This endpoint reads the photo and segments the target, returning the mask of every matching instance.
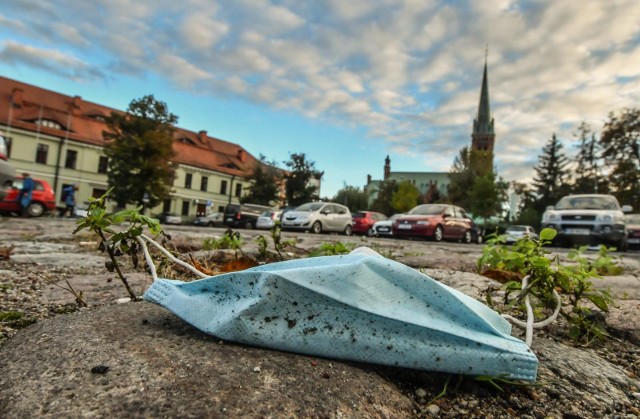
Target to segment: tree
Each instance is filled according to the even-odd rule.
[[[339,190],[332,200],[334,202],[339,203],[346,206],[351,210],[355,211],[360,210],[368,210],[368,197],[366,193],[359,188],[352,186],[345,186],[343,189]]]
[[[583,121],[574,134],[580,143],[578,145],[578,151],[575,159],[576,165],[576,178],[572,189],[574,193],[608,193],[608,188],[606,178],[600,172],[600,160],[598,156],[598,143],[595,133],[591,132],[591,128]]]
[[[534,167],[535,175],[532,183],[538,196],[536,203],[536,210],[542,214],[547,206],[553,205],[563,196],[568,194],[570,190],[569,183],[569,171],[568,167],[569,161],[568,157],[563,153],[563,146],[554,133],[552,137],[543,148],[542,154],[538,156],[538,165]]]
[[[514,191],[520,198],[520,200],[517,213],[513,222],[517,224],[530,225],[539,230],[542,214],[536,208],[537,197],[529,185],[523,183],[513,182],[513,187]]]
[[[275,162],[267,162],[266,157],[260,154],[259,161],[257,161],[251,176],[247,179],[251,181],[251,185],[247,188],[249,193],[240,199],[244,203],[248,202],[261,205],[270,206],[277,202],[279,197],[279,183],[282,178],[281,170],[277,168]]]
[[[391,203],[392,208],[397,212],[404,213],[414,208],[417,204],[420,196],[420,192],[412,182],[408,181],[401,181],[392,196]]]
[[[496,179],[496,174],[492,171],[476,178],[469,193],[469,197],[470,203],[468,209],[474,216],[483,218],[485,227],[487,224],[487,219],[496,214],[499,214],[502,210],[502,204],[507,200],[507,194],[508,184],[501,179]]]
[[[308,161],[304,153],[294,153],[290,155],[290,160],[283,162],[289,170],[289,174],[285,175],[286,182],[285,189],[287,204],[291,206],[298,206],[304,203],[312,201],[318,198],[317,187],[310,183],[313,179],[320,180],[325,172],[315,170],[315,162]]]
[[[609,178],[612,191],[622,205],[637,205],[640,197],[640,109],[625,109],[617,114],[609,113],[609,119],[605,124],[600,140],[604,162],[611,167]]]
[[[493,171],[491,163],[493,159],[484,152],[476,150],[470,150],[466,146],[461,149],[459,154],[455,159],[449,176],[450,180],[448,191],[448,201],[461,207],[466,208],[470,208],[471,204],[469,192],[473,186],[477,178],[485,175]]]
[[[172,160],[175,154],[172,147],[174,126],[179,118],[169,112],[166,104],[156,100],[151,94],[131,102],[125,114],[113,112],[107,119],[108,131],[102,132],[106,143],[105,152],[109,160],[108,184],[112,191],[111,196],[121,208],[129,204],[152,208],[170,197],[175,170]]]
[[[397,183],[393,180],[385,180],[380,183],[377,195],[371,206],[371,210],[385,214],[390,216],[396,213],[394,209],[391,204],[393,196],[397,188]]]

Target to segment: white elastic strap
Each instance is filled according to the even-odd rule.
[[[172,261],[189,270],[201,278],[205,278],[209,276],[201,272],[191,265],[178,259],[163,247],[148,236],[141,234],[139,237],[143,239],[153,245],[157,248]],[[145,257],[149,265],[154,266],[150,261],[150,255],[147,259],[148,251],[146,245],[142,242],[143,249],[145,253]],[[157,280],[157,275],[154,275],[154,281]],[[154,273],[155,269],[152,269],[152,276]]]

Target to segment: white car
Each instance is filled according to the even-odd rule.
[[[353,220],[349,208],[340,204],[325,202],[312,202],[301,205],[292,211],[286,212],[282,218],[282,230],[295,230],[310,231],[317,234],[323,232],[341,232],[348,236],[352,234]]]
[[[262,213],[258,218],[256,224],[256,229],[270,229],[279,221],[283,211],[271,210],[267,210]]]
[[[395,219],[405,214],[395,214],[386,220],[378,221],[372,226],[373,234],[375,236],[393,236],[392,225]]]
[[[532,239],[538,239],[539,237],[535,230],[532,226],[524,225],[512,225],[507,228],[505,232],[506,238],[506,243],[510,244],[514,243],[519,239],[524,237],[528,237]]]
[[[194,220],[193,224],[199,226],[206,226],[211,227],[222,226],[224,225],[223,214],[219,212],[215,212],[209,214],[205,216],[199,216]]]

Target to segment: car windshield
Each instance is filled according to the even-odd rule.
[[[507,228],[507,231],[516,232],[522,232],[526,231],[526,227],[522,226],[511,226]]]
[[[262,212],[260,216],[263,217],[271,217],[271,211],[266,211]]]
[[[366,217],[366,213],[362,212],[355,212],[351,214],[353,218],[364,218]]]
[[[301,211],[312,212],[320,210],[323,206],[325,204],[321,203],[306,203],[296,208],[295,211]]]
[[[444,211],[446,207],[442,205],[421,205],[412,209],[408,214],[413,215],[439,215]]]
[[[626,216],[626,222],[630,224],[636,224],[640,225],[640,214],[631,214]]]
[[[615,210],[619,209],[614,197],[608,196],[569,196],[563,198],[556,204],[555,208],[559,210],[569,210],[573,209],[584,210],[588,209],[599,210]]]

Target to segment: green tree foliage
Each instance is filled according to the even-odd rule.
[[[468,210],[475,216],[484,218],[486,226],[486,220],[493,215],[498,214],[502,211],[502,203],[506,201],[507,195],[508,184],[500,179],[496,179],[496,174],[492,171],[476,178],[469,192],[469,197],[470,201]]]
[[[595,134],[586,122],[582,122],[578,128],[574,135],[579,142],[577,154],[575,158],[576,166],[576,175],[575,182],[572,189],[574,193],[608,193],[608,185],[605,177],[601,172],[601,160],[598,155],[599,151],[599,144]]]
[[[370,208],[373,211],[379,212],[390,216],[398,212],[393,208],[391,204],[393,196],[398,186],[396,182],[392,180],[386,180],[380,183],[378,193]]]
[[[469,192],[472,188],[477,178],[493,172],[491,155],[481,151],[475,150],[471,150],[465,146],[460,151],[459,155],[455,159],[451,171],[449,175],[450,179],[448,190],[448,201],[464,208],[471,208],[471,198]]]
[[[569,159],[564,152],[562,143],[558,139],[554,133],[551,138],[542,150],[542,154],[538,156],[538,165],[534,167],[535,175],[532,183],[538,196],[535,207],[538,212],[542,213],[547,206],[554,205],[562,196],[567,195],[570,191],[569,181],[570,175],[568,167]]]
[[[542,214],[536,208],[537,197],[529,185],[523,183],[513,182],[512,184],[514,192],[520,197],[517,213],[512,215],[514,224],[531,225],[539,231]]]
[[[275,162],[267,162],[265,155],[260,155],[259,161],[257,161],[251,176],[247,179],[251,181],[251,185],[248,188],[248,194],[240,199],[244,203],[250,203],[268,206],[272,205],[278,201],[279,195],[279,184],[282,178],[282,172],[277,167]]]
[[[291,206],[297,206],[309,202],[318,198],[317,187],[308,183],[314,178],[319,180],[323,176],[324,172],[316,170],[315,166],[315,162],[307,160],[304,153],[294,153],[290,155],[290,160],[283,162],[289,170],[289,174],[285,175],[286,182],[285,189],[287,204]]]
[[[409,181],[404,181],[399,183],[395,192],[392,194],[391,205],[395,212],[403,213],[408,211],[417,206],[418,200],[420,197],[420,193],[414,184]]]
[[[609,119],[605,124],[600,140],[600,144],[605,162],[611,169],[609,176],[611,188],[620,203],[637,206],[640,198],[640,109],[625,109],[617,114],[609,113]]]
[[[437,186],[437,183],[430,183],[427,191],[421,198],[421,204],[428,204],[442,202],[443,198]]]
[[[345,186],[343,189],[339,190],[332,200],[334,202],[342,204],[346,206],[351,210],[355,211],[368,209],[368,197],[367,193],[361,190],[360,188],[352,186]]]
[[[172,135],[178,118],[169,112],[166,104],[156,100],[151,94],[131,102],[126,113],[122,114],[113,112],[107,119],[108,130],[102,134],[106,142],[105,153],[109,159],[108,185],[112,190],[111,195],[120,208],[130,204],[153,207],[170,197],[175,170],[172,160],[174,156]],[[146,196],[148,203],[143,202]]]

